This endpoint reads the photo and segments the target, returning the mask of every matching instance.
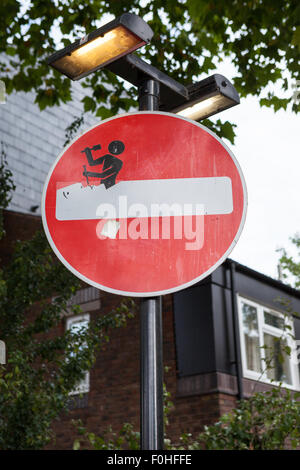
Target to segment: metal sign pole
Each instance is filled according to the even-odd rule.
[[[141,370],[140,387],[140,411],[141,449],[146,450],[162,450],[164,442],[163,413],[163,358],[162,317],[162,297],[154,297],[141,299],[140,316],[140,366]],[[146,110],[158,110],[159,102],[159,83],[153,80],[145,80],[139,88],[139,108],[141,111]]]
[[[163,444],[163,369],[162,346],[162,326],[161,303],[161,296],[154,298],[146,298],[141,301],[140,315],[141,327],[141,333],[140,337],[141,343],[140,357],[141,365],[141,449],[146,450],[163,450]]]

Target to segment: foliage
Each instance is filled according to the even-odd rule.
[[[76,135],[79,130],[84,123],[84,116],[83,114],[79,117],[75,118],[75,120],[66,128],[65,133],[65,138],[64,147],[68,145]]]
[[[79,282],[58,262],[53,262],[53,256],[44,235],[39,231],[31,241],[18,243],[11,262],[1,274],[0,321],[1,339],[5,341],[8,352],[8,365],[0,367],[0,449],[41,449],[51,438],[51,425],[53,420],[67,405],[69,398],[69,392],[73,390],[78,382],[93,365],[97,352],[103,344],[107,342],[109,329],[125,325],[126,318],[130,317],[130,304],[122,303],[118,309],[93,321],[87,331],[66,331],[59,334],[56,329],[61,322],[63,314],[81,312],[78,306],[69,307],[68,302],[79,286]],[[35,305],[35,314],[33,318],[31,312]]]
[[[0,325],[1,339],[5,342],[8,354],[8,363],[0,366],[0,450],[37,449],[42,448],[52,439],[51,424],[61,411],[66,409],[69,399],[69,394],[92,366],[95,361],[97,351],[109,340],[108,333],[110,329],[123,326],[132,315],[134,305],[131,300],[124,301],[117,309],[106,315],[102,315],[92,321],[87,330],[63,331],[59,329],[64,315],[80,313],[80,307],[70,304],[70,300],[80,286],[80,282],[55,259],[43,233],[38,231],[33,239],[25,242],[17,242],[11,260],[0,273]],[[11,195],[9,191],[13,188],[10,171],[3,165],[0,169],[0,182],[4,180],[5,184],[1,190],[3,206],[7,205]]]
[[[205,430],[199,437],[199,442],[202,440],[208,450],[218,449],[247,450],[277,450],[284,449],[288,441],[294,449],[300,444],[300,402],[296,400],[300,396],[297,393],[293,398],[290,391],[279,388],[274,388],[270,391],[255,394],[247,400],[241,401],[236,409],[222,417],[220,421],[213,425],[205,428]]]
[[[283,275],[284,279],[288,279],[292,277],[295,289],[300,287],[300,234],[295,234],[291,239],[292,242],[297,251],[298,259],[296,259],[292,256],[284,249],[279,250],[281,253],[280,264],[283,270]]]
[[[0,241],[5,234],[3,223],[3,209],[7,208],[11,200],[11,196],[12,192],[15,188],[13,180],[13,176],[11,171],[7,165],[6,154],[4,149],[4,145],[5,144],[1,143],[2,147],[0,157]]]
[[[0,61],[0,72],[8,93],[15,91],[33,91],[41,109],[68,101],[72,98],[71,81],[50,68],[44,59],[56,50],[100,26],[99,20],[105,21],[110,14],[116,17],[127,11],[138,14],[146,20],[155,32],[151,44],[138,51],[141,56],[175,79],[187,84],[214,71],[217,63],[229,56],[236,69],[234,84],[242,97],[249,95],[260,96],[260,104],[275,109],[286,109],[290,102],[295,112],[299,111],[299,103],[287,98],[280,98],[274,94],[274,83],[280,83],[283,90],[287,90],[289,77],[295,85],[300,76],[299,65],[300,45],[300,6],[298,0],[237,0],[233,1],[193,0],[121,0],[110,2],[103,0],[84,1],[72,0],[37,0],[30,2],[11,0],[2,0],[0,7],[0,52],[6,53]],[[83,102],[85,111],[91,111],[103,119],[136,106],[136,92],[133,88],[125,87],[123,81],[107,70],[90,75],[80,83],[88,89]],[[215,125],[210,121],[205,122],[221,136],[233,141],[234,131],[229,122]]]
[[[300,444],[300,401],[296,401],[300,394],[293,394],[288,390],[283,390],[280,386],[266,392],[259,392],[247,399],[240,401],[237,407],[230,412],[223,415],[219,421],[210,426],[205,426],[204,431],[196,437],[189,433],[184,433],[179,437],[179,442],[175,443],[165,435],[165,450],[282,450],[288,447],[297,448]],[[111,427],[100,436],[90,433],[83,427],[81,422],[77,422],[78,430],[80,437],[74,441],[73,450],[81,450],[82,444],[94,450],[119,450],[126,449],[135,450],[139,449],[139,441],[140,435],[130,423],[125,423],[117,434]],[[165,405],[164,411],[166,419],[170,410]]]
[[[90,449],[97,450],[139,450],[140,446],[140,433],[134,430],[133,424],[127,423],[126,422],[118,433],[114,432],[111,426],[100,436],[98,436],[94,433],[88,432],[86,428],[82,426],[82,421],[73,422],[77,427],[78,432],[81,437],[75,440],[73,446],[73,450],[80,450],[83,444]]]

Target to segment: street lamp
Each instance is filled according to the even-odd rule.
[[[61,50],[56,52],[49,57],[47,63],[73,80],[78,80],[99,69],[121,57],[134,51],[149,42],[153,36],[153,32],[147,23],[135,14],[125,13],[116,19],[90,33],[86,36]]]
[[[184,101],[171,109],[171,112],[194,120],[199,121],[227,109],[240,103],[239,95],[234,87],[228,79],[218,73],[198,82],[187,86],[189,98],[189,105]]]
[[[134,51],[149,42],[153,36],[153,32],[147,23],[135,14],[126,13],[63,49],[52,54],[48,59],[47,63],[60,72],[73,80],[78,80],[102,68],[106,68],[140,89],[140,109],[148,109],[143,100],[142,95],[154,96],[149,93],[149,89],[142,87],[148,80],[157,82],[157,86],[151,87],[158,93],[156,97],[157,109],[168,112],[172,112],[198,121],[236,105],[240,102],[238,93],[228,79],[218,73],[196,83],[185,86],[178,82],[132,53]]]
[[[149,42],[153,35],[151,28],[140,18],[134,14],[125,13],[116,19],[49,57],[48,64],[73,80],[78,80],[97,70],[104,68],[112,72],[137,87],[139,91],[139,109],[144,111],[155,110],[177,113],[196,120],[200,120],[205,118],[239,103],[239,97],[231,82],[221,75],[215,75],[197,83],[186,86],[178,82],[132,53],[136,49]],[[163,373],[161,296],[149,298],[142,298],[140,311],[141,329],[141,444],[142,449],[155,450],[163,449]]]

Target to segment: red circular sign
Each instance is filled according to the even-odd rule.
[[[169,113],[153,112],[141,112],[121,115],[106,120],[87,131],[68,146],[57,159],[49,172],[43,192],[42,215],[45,232],[54,251],[67,268],[84,281],[100,289],[121,295],[142,296],[160,295],[176,291],[192,285],[210,274],[229,254],[237,242],[245,221],[247,198],[245,182],[237,161],[225,144],[212,132],[198,123]]]

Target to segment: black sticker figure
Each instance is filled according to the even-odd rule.
[[[86,154],[87,159],[90,166],[94,166],[99,165],[103,163],[103,172],[100,173],[87,171],[85,164],[83,167],[84,169],[83,174],[87,179],[87,183],[89,184],[88,177],[97,177],[101,179],[100,184],[104,184],[106,189],[116,184],[115,180],[118,174],[122,167],[123,163],[120,159],[114,155],[119,155],[124,151],[125,147],[124,142],[116,140],[110,143],[108,147],[110,154],[106,154],[93,160],[92,151],[101,150],[101,145],[99,144],[92,147],[91,148],[87,147],[80,152]]]

